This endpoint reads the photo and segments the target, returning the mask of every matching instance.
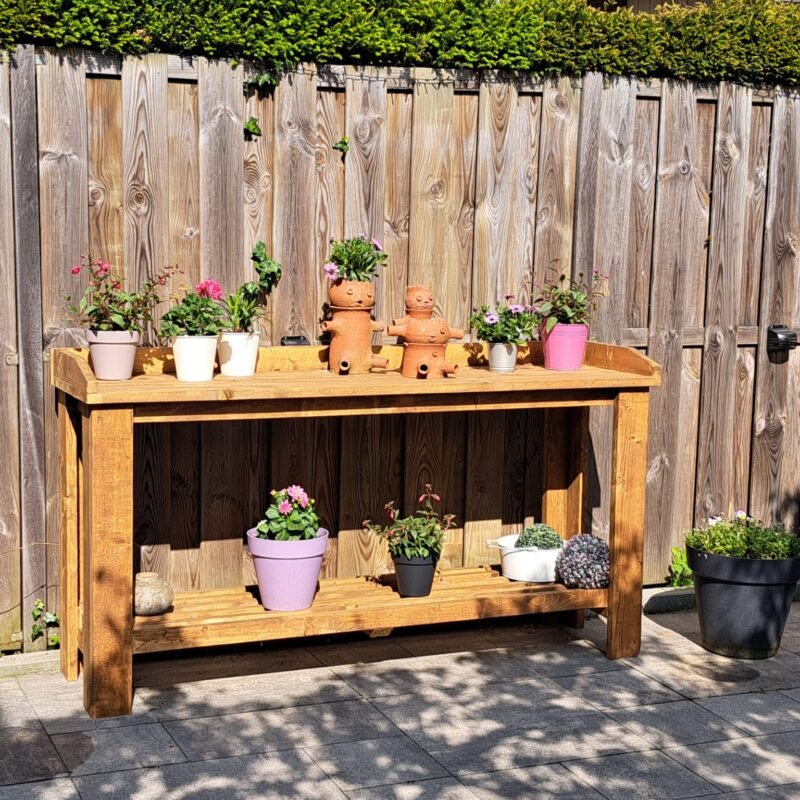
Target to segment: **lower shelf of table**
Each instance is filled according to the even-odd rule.
[[[436,576],[431,594],[422,598],[400,598],[390,583],[364,577],[323,580],[311,609],[293,612],[265,611],[252,594],[242,588],[180,593],[176,595],[172,611],[160,616],[134,618],[134,653],[141,653],[359,631],[368,631],[398,627],[589,608],[606,608],[607,589],[568,589],[561,585],[511,582],[487,566],[444,571]]]

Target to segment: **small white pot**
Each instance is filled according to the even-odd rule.
[[[175,337],[173,345],[173,353],[178,381],[195,382],[209,381],[213,378],[218,336],[210,336],[180,335]]]
[[[244,377],[254,375],[258,356],[259,334],[251,332],[222,332],[218,344],[218,355],[221,375],[231,377]]]
[[[487,547],[496,547],[500,549],[502,574],[511,580],[542,583],[551,583],[556,581],[556,561],[561,548],[543,550],[531,547],[517,548],[515,544],[519,534],[510,534],[494,540],[487,540]]]
[[[489,343],[489,368],[491,372],[509,373],[515,371],[517,355],[517,345],[513,343]]]

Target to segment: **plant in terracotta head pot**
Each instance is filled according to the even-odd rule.
[[[255,265],[257,280],[243,283],[236,292],[227,295],[224,302],[230,327],[229,331],[220,332],[218,347],[218,355],[221,375],[232,377],[246,377],[254,374],[258,357],[259,335],[254,329],[255,324],[264,311],[264,304],[281,277],[281,266],[267,255],[264,243],[260,241],[253,250],[252,259]]]
[[[490,309],[485,304],[472,314],[469,325],[475,330],[479,340],[489,343],[489,371],[504,373],[512,372],[516,369],[517,351],[518,346],[531,339],[535,325],[536,318],[531,307],[518,304],[509,304]],[[506,300],[514,299],[511,295]]]
[[[314,501],[301,486],[294,485],[283,489],[271,491],[272,503],[266,511],[264,519],[254,528],[247,532],[248,546],[254,561],[262,605],[269,610],[293,611],[309,608],[313,601],[324,556],[327,550],[329,533],[320,527]]]
[[[703,647],[713,653],[736,658],[759,659],[771,657],[778,652],[783,631],[800,577],[800,538],[779,525],[765,525],[739,510],[731,521],[713,516],[706,527],[697,528],[686,535],[686,552],[688,567],[692,570]]]
[[[546,279],[539,290],[538,307],[539,328],[543,351],[545,368],[556,370],[577,370],[583,364],[591,319],[600,298],[606,294],[608,275],[602,275],[595,269],[590,280],[585,280],[581,271],[575,281],[562,274],[556,279]]]
[[[160,299],[160,290],[177,270],[177,267],[166,267],[153,277],[147,278],[135,292],[126,290],[124,279],[112,271],[110,264],[81,254],[81,263],[71,268],[71,275],[88,275],[87,285],[77,305],[69,305],[69,311],[78,323],[86,327],[92,367],[96,377],[101,380],[123,380],[131,378],[134,365],[136,349],[140,342],[142,332],[146,324],[152,321],[153,310]],[[73,299],[66,295],[66,300],[69,304]]]
[[[339,374],[367,373],[374,368],[386,368],[388,360],[373,354],[371,346],[372,333],[385,329],[381,323],[373,321],[371,315],[375,305],[375,288],[372,282],[379,268],[385,264],[387,257],[379,242],[359,236],[340,241],[332,240],[329,260],[323,267],[324,274],[331,282],[328,290],[331,319],[322,323],[322,331],[331,334],[329,357],[329,370]]]
[[[399,518],[392,501],[385,506],[389,517],[389,524],[382,526],[366,521],[364,525],[365,530],[386,541],[394,563],[399,595],[406,597],[421,597],[430,594],[436,566],[443,548],[445,532],[454,526],[454,515],[440,516],[432,504],[441,502],[440,497],[433,492],[430,484],[426,484],[424,493],[418,499],[418,508],[415,514],[404,518]]]
[[[220,301],[224,300],[224,294],[218,282],[212,279],[205,279],[196,285],[194,291],[187,293],[171,308],[162,317],[160,332],[161,337],[174,337],[173,352],[178,380],[192,382],[210,381],[213,377],[218,337],[220,332],[229,328],[230,324],[225,318],[225,311]]]

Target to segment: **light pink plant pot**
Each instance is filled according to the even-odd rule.
[[[546,332],[544,320],[540,326],[540,337],[542,342],[545,368],[553,370],[578,370],[583,364],[589,333],[589,325],[581,324],[569,324],[557,323],[550,333]]]
[[[313,603],[323,559],[328,547],[329,531],[319,528],[316,538],[297,541],[277,541],[256,537],[254,528],[247,531],[249,551],[253,557],[262,605],[268,610],[295,611],[309,608]]]
[[[137,346],[140,340],[139,332],[123,331],[97,331],[87,330],[86,334],[89,345],[91,366],[97,379],[114,381],[127,380],[132,377]]]

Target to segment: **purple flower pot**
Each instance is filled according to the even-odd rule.
[[[297,541],[279,541],[259,538],[254,527],[247,532],[249,550],[253,557],[262,605],[268,610],[291,611],[307,609],[312,605],[324,556],[327,550],[329,533],[326,529],[319,528],[316,538]]]
[[[550,333],[546,333],[546,320],[540,324],[540,334],[543,350],[545,368],[555,370],[578,370],[583,364],[589,333],[589,325],[581,324],[569,324],[557,323]]]
[[[89,345],[91,366],[97,379],[102,380],[129,380],[132,376],[137,346],[140,340],[139,332],[123,331],[97,331],[87,330],[86,335]]]

